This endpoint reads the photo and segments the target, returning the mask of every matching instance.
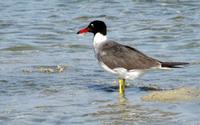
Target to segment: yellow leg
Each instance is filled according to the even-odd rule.
[[[118,80],[119,84],[119,93],[120,95],[124,95],[125,89],[125,79],[120,79]]]

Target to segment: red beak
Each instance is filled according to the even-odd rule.
[[[84,28],[77,32],[77,34],[81,34],[89,32],[89,28],[85,27],[87,28]]]

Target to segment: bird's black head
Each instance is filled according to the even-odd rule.
[[[94,34],[95,36],[96,33],[100,33],[104,35],[106,35],[107,31],[106,25],[103,21],[95,20],[96,21],[92,21],[86,28],[84,28],[77,32],[77,34],[82,34],[83,33],[90,32]]]

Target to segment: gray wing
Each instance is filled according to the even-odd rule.
[[[158,67],[161,65],[159,61],[150,57],[147,56],[141,52],[135,49],[128,46],[122,45],[118,43],[112,41],[108,41],[110,42],[107,42],[100,47],[100,51],[97,53],[97,57],[100,62],[102,62],[110,68],[113,69],[118,67],[122,67],[128,70],[137,69],[148,69],[154,67]]]

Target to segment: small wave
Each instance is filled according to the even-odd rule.
[[[187,17],[179,15],[171,18],[170,17],[171,20],[180,21],[186,18]]]
[[[66,46],[69,48],[76,48],[85,49],[89,49],[89,46],[85,45],[74,44],[70,44]]]
[[[179,49],[177,50],[184,49],[190,49],[199,48],[200,46],[200,45],[197,41],[199,40],[191,40],[194,42],[187,43],[183,45],[174,47],[172,48],[176,50]]]
[[[75,20],[79,20],[86,21],[92,19],[102,18],[111,19],[118,19],[118,17],[114,16],[102,15],[98,15],[96,16],[80,16],[73,19]]]
[[[35,46],[27,45],[16,45],[18,46],[14,46],[6,48],[0,49],[3,51],[26,51],[35,50],[39,50],[39,48]]]
[[[13,25],[13,22],[9,21],[0,20],[0,29],[4,29],[9,27]]]

